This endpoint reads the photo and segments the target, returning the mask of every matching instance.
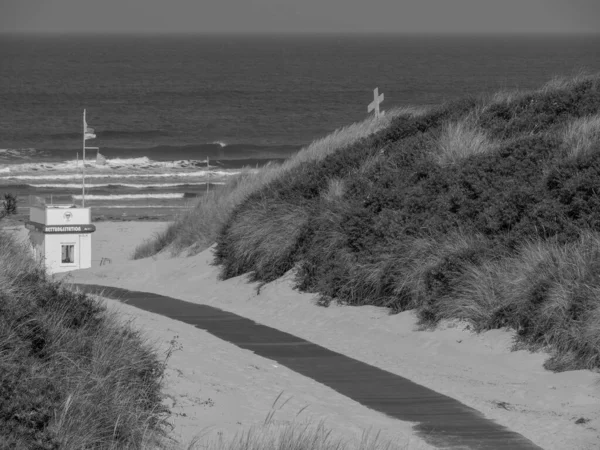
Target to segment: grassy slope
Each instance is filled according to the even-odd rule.
[[[76,294],[47,279],[28,255],[28,250],[17,245],[0,229],[0,449],[31,449],[135,449],[150,448],[153,442],[158,444],[163,433],[162,420],[167,412],[161,405],[160,391],[164,366],[152,348],[130,327],[121,323],[97,302],[84,295]]]
[[[193,441],[187,446],[171,445],[165,435],[165,420],[169,413],[161,404],[161,384],[166,361],[160,361],[154,351],[135,330],[107,312],[103,306],[90,297],[67,290],[58,283],[49,281],[28,256],[28,249],[15,244],[11,238],[0,230],[0,449],[58,450],[63,449],[131,450],[159,449],[266,450],[294,449],[299,450],[400,450],[407,446],[384,441],[366,431],[360,443],[331,438],[331,431],[322,423],[295,422],[279,425],[272,419],[277,410],[273,409],[264,422],[239,433],[230,440]]]
[[[370,118],[335,131],[331,134],[314,142],[281,164],[269,164],[257,172],[250,169],[243,170],[241,174],[235,177],[223,187],[215,190],[202,197],[194,207],[182,215],[164,231],[137,247],[132,257],[136,259],[148,257],[168,248],[175,254],[185,249],[195,253],[204,250],[214,243],[222,226],[228,219],[233,209],[247,198],[251,194],[258,191],[273,180],[282,177],[301,164],[308,161],[319,161],[329,154],[389,125],[390,121],[395,117],[422,114],[423,108],[406,107],[389,111],[379,118]]]
[[[423,114],[397,117],[387,127],[315,160],[306,160],[260,186],[235,205],[220,229],[217,241],[216,262],[221,264],[224,279],[250,272],[255,280],[271,281],[296,266],[298,287],[322,294],[322,305],[334,299],[350,304],[386,305],[396,311],[415,308],[423,325],[433,325],[442,318],[461,318],[471,321],[478,330],[507,326],[518,329],[519,342],[531,348],[547,347],[555,353],[546,366],[555,370],[600,367],[600,195],[600,76],[583,76],[570,80],[555,80],[536,91],[496,95],[489,99],[467,99],[447,104]]]

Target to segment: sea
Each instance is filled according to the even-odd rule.
[[[477,95],[503,90],[536,88],[553,77],[600,71],[600,35],[416,35],[302,34],[68,35],[0,34],[0,192],[17,195],[20,215],[26,216],[31,195],[53,203],[83,202],[83,112],[96,137],[85,142],[85,202],[96,220],[172,220],[210,191],[218,188],[245,167],[255,171],[270,161],[283,161],[314,140],[348,124],[365,119],[374,88],[384,95],[383,109],[411,105],[433,105],[468,95]]]

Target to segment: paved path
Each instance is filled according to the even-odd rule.
[[[541,449],[522,436],[486,418],[478,411],[465,405],[454,399],[431,390],[402,377],[340,354],[287,333],[257,323],[249,319],[210,306],[192,303],[156,294],[90,284],[74,284],[83,291],[116,299],[141,309],[187,323],[209,332],[217,337],[279,363],[301,374],[311,378],[372,409],[403,421],[416,422],[414,429],[427,443],[440,448],[465,449],[507,449]]]

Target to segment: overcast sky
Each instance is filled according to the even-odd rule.
[[[0,31],[117,32],[282,32],[463,32],[467,33],[488,32],[600,32],[600,0],[316,0],[0,0]]]

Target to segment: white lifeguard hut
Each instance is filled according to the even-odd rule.
[[[87,126],[85,113],[84,109],[83,116],[82,203],[80,207],[73,203],[62,204],[46,203],[44,198],[30,196],[30,211],[29,220],[26,224],[34,256],[37,260],[43,263],[49,273],[55,273],[87,268],[91,268],[92,252],[92,245],[91,234],[97,229],[91,222],[91,209],[85,206],[85,149],[97,149],[97,147],[85,147],[85,141],[96,137],[93,129]]]
[[[30,217],[26,225],[29,230],[29,236],[35,258],[43,263],[49,273],[55,273],[87,268],[91,267],[92,248],[91,243],[91,234],[97,229],[91,222],[91,212],[89,208],[66,204],[61,205],[43,204],[38,200],[36,205],[30,201]]]

